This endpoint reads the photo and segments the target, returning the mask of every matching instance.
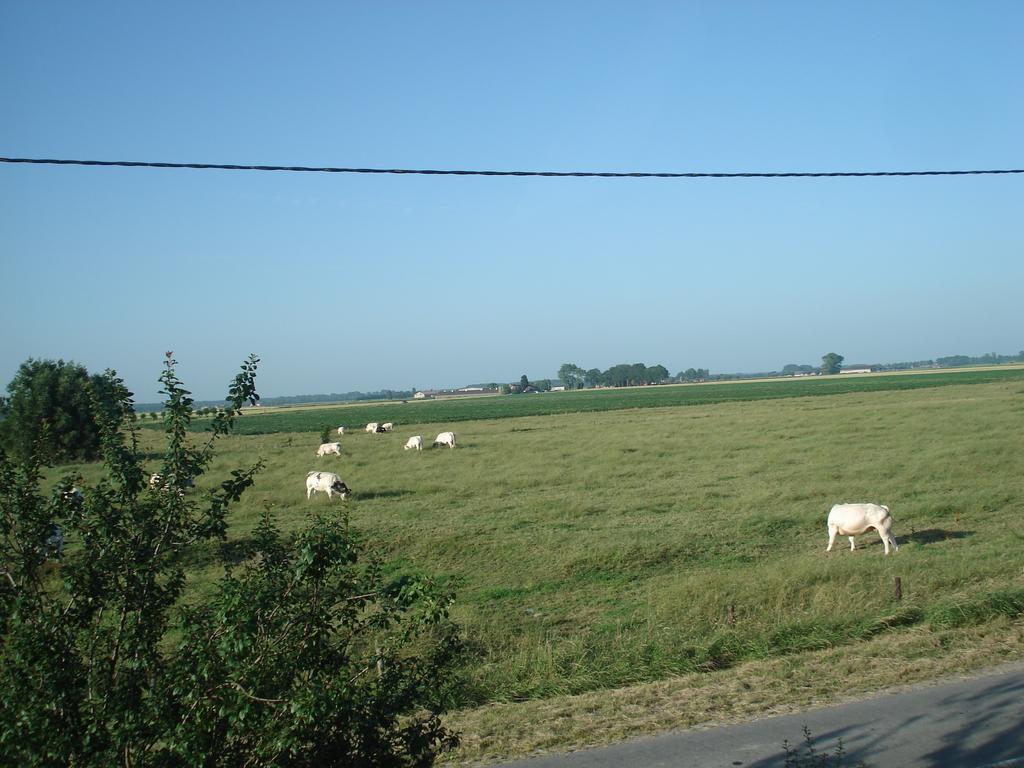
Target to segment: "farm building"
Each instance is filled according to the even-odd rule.
[[[459,389],[425,390],[416,392],[413,397],[415,399],[447,398],[465,396],[498,394],[499,390],[493,388],[479,387],[467,387]]]

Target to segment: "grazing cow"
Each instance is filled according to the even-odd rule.
[[[334,442],[330,443],[324,443],[320,445],[317,451],[317,455],[318,457],[332,454],[340,456],[341,454],[340,442]]]
[[[393,431],[394,424],[391,422],[387,422],[380,425],[380,430],[378,431],[385,432],[389,432]]]
[[[422,436],[418,435],[408,438],[408,439],[404,447],[405,450],[412,449],[422,451],[423,447],[423,440]]]
[[[352,492],[336,473],[312,471],[307,474],[306,484],[307,492],[307,500],[316,492],[325,492],[330,500],[335,492],[339,494],[342,500],[346,500]]]
[[[456,446],[456,436],[454,432],[449,431],[438,434],[432,445],[434,447],[446,445],[452,449]]]
[[[68,489],[60,493],[60,497],[61,501],[67,504],[80,504],[84,498],[81,488],[77,486],[73,486]]]
[[[897,552],[899,547],[891,531],[893,519],[888,507],[871,503],[834,504],[829,513],[827,523],[829,538],[827,551],[831,551],[837,535],[849,536],[851,551],[855,549],[854,536],[873,528],[877,531],[884,545],[885,554],[889,555],[890,543]]]
[[[365,432],[370,433],[375,433],[379,431],[379,424],[376,422],[372,422],[367,424],[365,428]]]
[[[340,425],[337,429],[337,434],[340,435],[344,435],[345,433],[345,427]]]
[[[175,486],[179,495],[183,495],[186,488],[190,488],[194,486],[194,480],[191,478],[186,478],[181,484],[175,484],[173,475],[165,481],[162,475],[158,473],[153,473],[149,480],[149,488],[154,489],[158,488],[166,492]]]
[[[62,530],[58,524],[51,524],[43,545],[43,556],[49,559],[58,559],[62,556],[64,543],[64,538]]]

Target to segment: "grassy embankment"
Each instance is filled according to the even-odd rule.
[[[840,382],[853,390],[830,397],[794,397],[698,405],[519,417],[483,417],[457,425],[460,448],[404,452],[405,436],[437,432],[437,422],[400,424],[396,434],[343,436],[343,457],[314,457],[322,415],[307,432],[240,436],[225,441],[216,465],[223,471],[262,455],[269,465],[232,519],[231,538],[244,541],[265,504],[274,508],[284,529],[301,526],[311,509],[328,509],[326,498],[304,499],[304,474],[317,468],[337,470],[356,492],[348,506],[353,526],[395,560],[395,567],[439,574],[457,585],[457,612],[472,654],[453,689],[464,709],[451,720],[465,731],[464,759],[589,743],[669,726],[731,717],[868,687],[1020,655],[1024,601],[1024,376],[1005,370],[991,383],[870,391],[883,377]],[[869,500],[891,505],[901,551],[887,558],[873,533],[862,537],[859,550],[825,553],[824,517],[831,502]],[[219,574],[198,551],[190,578],[196,600]],[[616,391],[646,405],[650,393],[725,389],[726,385]],[[791,392],[822,394],[814,382],[787,382]],[[978,372],[918,377],[934,381],[944,375],[977,382]],[[366,418],[407,421],[385,410]],[[895,576],[903,579],[903,601],[894,598]],[[146,431],[147,447],[156,448],[159,435]],[[525,396],[542,404],[563,395]]]

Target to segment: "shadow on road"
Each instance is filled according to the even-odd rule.
[[[994,684],[977,693],[942,694],[940,688],[935,688],[935,709],[924,713],[872,718],[856,718],[862,722],[818,731],[813,724],[815,713],[806,713],[815,751],[819,754],[834,755],[837,744],[841,738],[845,754],[841,766],[855,766],[862,762],[871,768],[882,768],[894,764],[892,752],[906,746],[914,755],[912,765],[931,768],[984,766],[1024,756],[1024,729],[1018,717],[1006,717],[1024,702],[1024,681],[1019,679]],[[744,768],[773,768],[784,765],[785,755],[780,739],[778,755],[744,764]],[[923,734],[924,744],[915,748],[907,744],[908,734],[916,730]],[[793,745],[803,743],[799,727],[793,733],[782,736]],[[933,736],[935,744],[927,744],[931,732]],[[940,704],[945,714],[938,714]],[[992,723],[1000,723],[993,731]]]

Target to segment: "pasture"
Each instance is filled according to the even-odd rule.
[[[221,444],[213,477],[262,457],[268,465],[231,517],[230,541],[241,551],[266,506],[285,530],[299,528],[314,509],[348,513],[352,527],[383,553],[393,570],[434,573],[457,587],[455,616],[464,628],[468,658],[450,686],[452,703],[467,710],[483,704],[541,700],[693,675],[711,676],[752,661],[773,662],[868,644],[909,631],[931,633],[1003,622],[1019,627],[1024,607],[1024,378],[1007,370],[986,383],[977,373],[945,374],[972,383],[841,391],[825,397],[812,380],[799,396],[569,413],[450,419],[460,441],[456,450],[428,448],[443,426],[426,419],[425,404],[361,406],[357,412],[397,422],[394,434],[345,434],[341,456],[316,457],[322,414],[303,430],[234,435]],[[871,501],[891,506],[900,552],[886,557],[874,531],[858,538],[858,550],[851,553],[844,538],[826,555],[828,507],[841,501]],[[347,503],[305,498],[304,475],[314,469],[338,472],[355,494]],[[190,573],[191,599],[199,600],[218,574],[205,552],[195,551]],[[763,386],[755,384],[614,391],[642,406],[650,393]],[[557,401],[563,394],[444,403],[448,407],[489,407],[497,401]],[[428,447],[421,453],[401,449],[408,435],[422,434]],[[144,429],[143,450],[157,450],[161,434]],[[938,379],[934,376],[878,377],[867,381]],[[894,577],[902,579],[902,601],[894,597]],[[96,466],[75,467],[90,481]]]

